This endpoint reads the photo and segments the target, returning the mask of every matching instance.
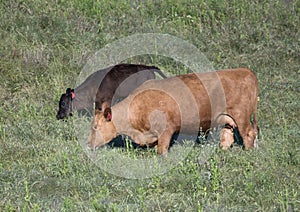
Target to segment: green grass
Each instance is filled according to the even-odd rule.
[[[300,135],[299,119],[300,46],[300,6],[299,1],[269,0],[257,1],[195,1],[191,0],[177,1],[173,0],[163,1],[38,1],[29,0],[25,1],[1,1],[0,14],[0,154],[0,211],[7,211],[91,211],[97,210],[122,211],[242,211],[300,211],[299,185],[300,171],[299,141]],[[82,147],[71,120],[60,122],[55,119],[59,97],[67,87],[74,87],[77,77],[88,60],[93,57],[94,53],[108,44],[136,33],[166,33],[190,42],[206,55],[216,69],[246,67],[254,70],[259,80],[259,96],[258,117],[261,135],[258,149],[251,151],[244,151],[236,147],[226,152],[211,146],[196,145],[190,149],[187,156],[175,163],[170,160],[162,162],[153,149],[145,150],[135,149],[105,148],[96,152],[96,158],[104,153],[108,156],[95,164]],[[129,179],[114,175],[100,168],[99,163],[109,166],[116,155],[134,160],[141,159],[154,159],[153,167],[160,163],[171,163],[171,169],[162,174],[143,179]],[[129,62],[139,62],[158,66],[171,73],[176,73],[185,67],[178,61],[160,56],[148,55],[129,58]],[[184,149],[175,144],[170,151],[171,159],[177,150]]]

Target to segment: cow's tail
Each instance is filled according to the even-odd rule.
[[[258,137],[259,133],[259,129],[257,119],[257,110],[259,98],[258,95],[258,81],[256,77],[256,82],[255,89],[256,87],[254,94],[254,101],[253,116],[253,121],[252,126],[255,131]]]
[[[161,77],[165,79],[166,78],[168,77],[158,68],[159,67],[153,66],[152,65],[154,72],[158,73]]]
[[[259,129],[257,121],[257,110],[258,98],[257,96],[257,100],[255,102],[253,110],[253,119],[252,126],[254,130],[257,135],[258,138],[259,133]]]
[[[243,139],[239,131],[237,123],[235,119],[230,115],[226,113],[221,113],[217,116],[216,121],[222,116],[226,116],[230,118],[234,122],[235,126],[235,127],[227,123],[224,126],[224,128],[232,129],[233,130],[234,138],[234,142],[238,144],[239,145],[243,146],[243,148],[245,148],[244,145]]]
[[[254,142],[254,147],[258,147],[259,131],[259,129],[257,119],[257,111],[259,98],[258,95],[258,81],[256,78],[256,82],[255,89],[256,87],[254,94],[254,102],[253,107],[254,105],[253,112],[253,118],[252,127],[256,134]]]

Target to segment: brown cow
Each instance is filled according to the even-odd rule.
[[[150,79],[155,79],[155,72],[159,74],[163,78],[167,77],[156,67],[152,66],[148,66],[140,64],[119,64],[98,71],[89,76],[84,82],[74,89],[68,88],[64,94],[62,94],[59,103],[59,109],[57,113],[57,119],[63,119],[71,115],[73,111],[77,110],[78,111],[92,111],[94,102],[96,102],[96,108],[101,109],[101,104],[105,101],[109,103],[109,106],[112,102],[112,98],[115,97],[115,100],[126,97],[129,93],[144,82]]]
[[[257,78],[251,70],[244,68],[236,69],[202,73],[195,73],[176,76],[161,80],[151,80],[144,83],[121,102],[110,108],[105,106],[103,107],[103,111],[95,110],[95,114],[88,140],[88,147],[94,149],[107,143],[120,134],[124,134],[130,136],[137,144],[151,146],[157,145],[158,153],[163,155],[167,153],[172,135],[179,132],[192,134],[196,135],[200,127],[204,132],[213,126],[220,125],[231,126],[224,129],[221,133],[221,139],[220,146],[225,149],[231,146],[233,142],[233,130],[238,130],[242,137],[245,148],[249,149],[255,146],[258,129],[256,117],[257,108],[258,86]],[[253,113],[253,126],[250,120]]]

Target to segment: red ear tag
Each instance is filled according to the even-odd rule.
[[[108,113],[107,116],[106,120],[107,118],[107,121],[111,121],[112,118],[111,113]]]
[[[71,98],[74,99],[75,97],[75,93],[73,92],[71,92]]]

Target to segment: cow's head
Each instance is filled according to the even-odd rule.
[[[117,134],[116,129],[112,121],[112,113],[111,108],[107,107],[102,108],[102,110],[96,109],[95,109],[93,121],[92,122],[90,134],[88,140],[88,147],[93,150],[108,143],[114,138],[118,135]]]
[[[59,103],[59,109],[57,113],[57,119],[63,119],[69,116],[72,116],[72,102],[75,97],[74,89],[68,88],[67,87],[66,93],[62,94]]]

